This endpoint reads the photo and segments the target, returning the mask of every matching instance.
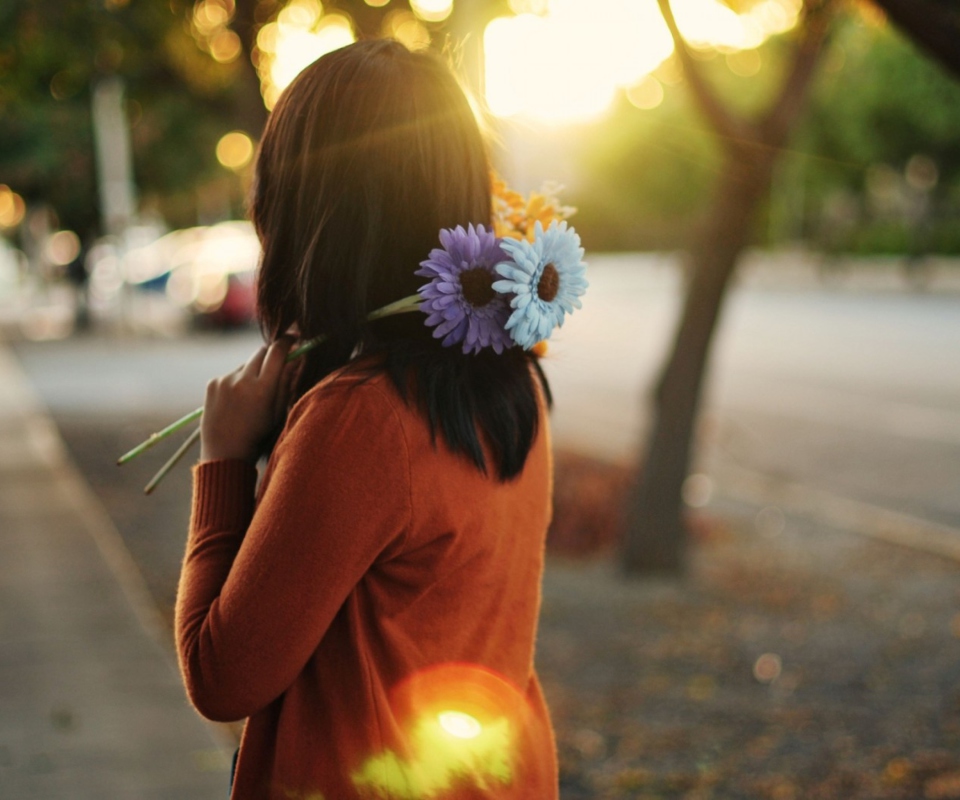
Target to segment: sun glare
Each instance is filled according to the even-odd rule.
[[[453,9],[453,0],[410,0],[410,6],[416,16],[425,21],[430,22],[441,22],[449,17]]]
[[[257,65],[261,80],[261,90],[267,107],[272,109],[281,93],[304,68],[323,55],[352,43],[356,38],[352,22],[347,16],[339,13],[325,13],[320,0],[293,0],[279,12],[276,20],[263,26],[257,36],[258,61]]]
[[[557,124],[588,120],[606,112],[619,90],[626,90],[632,102],[640,108],[654,108],[662,99],[662,88],[647,77],[674,52],[673,42],[655,1],[648,0],[510,0],[515,16],[498,18],[489,23],[484,33],[486,100],[492,112],[501,117],[521,115]],[[755,49],[768,37],[795,27],[803,0],[760,0],[743,14],[738,14],[718,0],[672,0],[678,27],[693,47],[731,53]],[[751,74],[759,58],[736,61],[742,74]]]
[[[462,739],[473,739],[480,735],[482,727],[479,721],[474,717],[466,713],[458,711],[446,711],[439,713],[438,718],[441,727],[452,736]]]

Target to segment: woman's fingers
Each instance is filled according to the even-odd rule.
[[[238,378],[242,380],[251,379],[255,379],[260,375],[265,360],[268,353],[268,347],[263,344],[255,353],[239,372]]]
[[[260,368],[259,377],[271,383],[275,383],[280,380],[286,363],[286,358],[293,344],[293,339],[288,337],[281,337],[272,343],[266,351]]]

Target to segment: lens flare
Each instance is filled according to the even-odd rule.
[[[452,736],[462,739],[474,739],[482,733],[482,726],[478,720],[469,714],[457,711],[445,711],[438,714],[438,720],[442,728]]]
[[[454,783],[490,791],[512,784],[526,726],[531,724],[531,715],[523,694],[507,680],[491,670],[474,665],[454,663],[438,665],[414,674],[391,691],[390,706],[403,732],[402,754],[389,749],[371,756],[351,776],[356,787],[372,796],[418,800],[445,796]]]

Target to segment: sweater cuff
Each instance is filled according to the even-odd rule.
[[[196,532],[205,530],[234,531],[241,533],[245,531],[253,515],[257,474],[256,466],[247,461],[231,459],[201,462],[193,468],[193,499],[191,521],[191,531]]]

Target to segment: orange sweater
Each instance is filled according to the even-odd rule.
[[[454,456],[439,437],[434,447],[426,420],[403,402],[386,375],[366,380],[338,371],[310,391],[294,406],[266,469],[255,501],[256,468],[242,461],[205,462],[196,467],[192,519],[177,601],[176,634],[181,668],[189,696],[201,715],[224,722],[246,718],[232,798],[439,800],[477,798],[552,800],[558,796],[555,750],[548,714],[532,664],[552,476],[545,414],[522,475],[506,484],[484,475],[462,456]]]

